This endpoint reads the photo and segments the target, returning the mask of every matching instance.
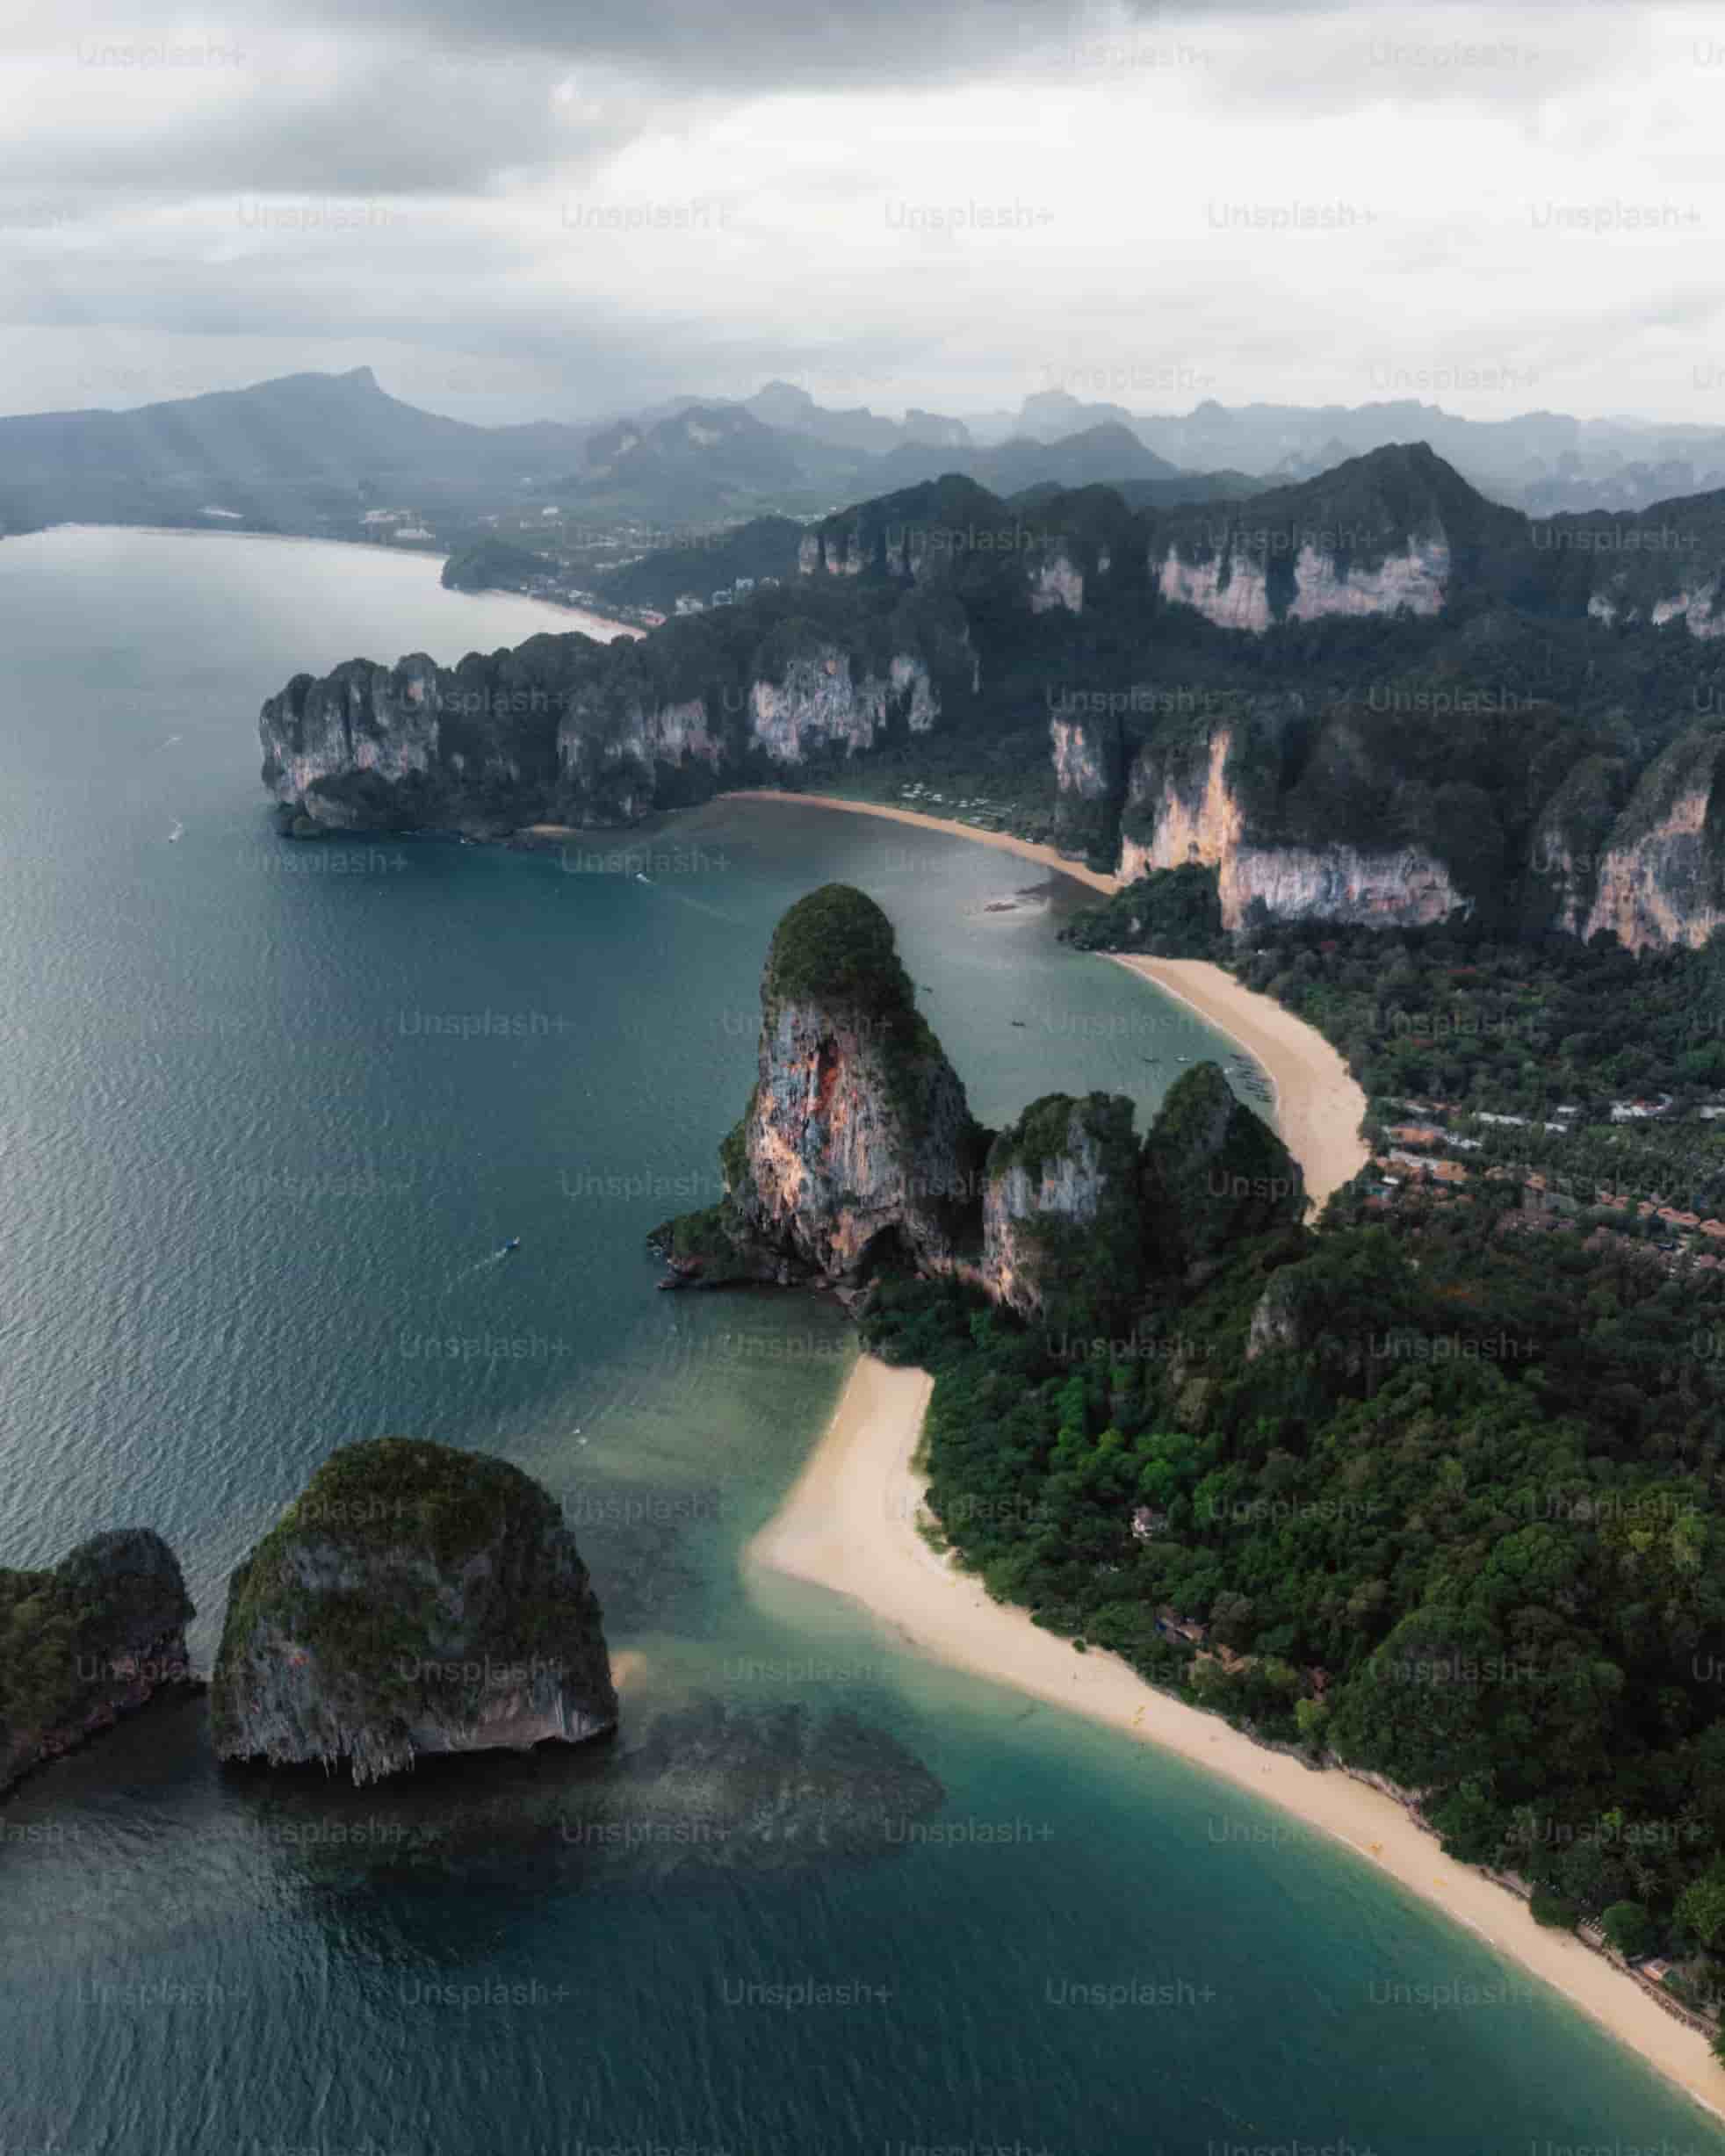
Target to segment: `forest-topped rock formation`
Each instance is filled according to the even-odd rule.
[[[146,1702],[158,1690],[184,1682],[189,1676],[184,1626],[194,1612],[177,1561],[166,1543],[151,1530],[134,1529],[100,1533],[78,1545],[54,1568],[37,1570],[0,1569],[0,1792],[39,1763],[62,1753]]]
[[[360,1784],[408,1768],[423,1755],[585,1740],[614,1727],[617,1711],[598,1602],[560,1511],[539,1484],[505,1462],[428,1442],[386,1438],[350,1446],[325,1460],[296,1503],[233,1573],[211,1704],[217,1750],[225,1758],[345,1767]]]
[[[778,924],[762,976],[759,1075],[745,1114],[720,1150],[728,1193],[720,1204],[656,1230],[675,1279],[712,1286],[743,1280],[848,1283],[890,1246],[925,1272],[949,1272],[971,1257],[986,1135],[971,1116],[964,1086],[920,1013],[887,917],[871,899],[848,886],[828,885],[798,902]]]
[[[792,591],[763,595],[760,605],[670,622],[649,638],[603,643],[579,633],[537,636],[516,649],[467,656],[451,669],[414,653],[390,667],[356,659],[321,680],[300,674],[262,708],[263,778],[298,830],[455,828],[496,834],[540,822],[616,827],[659,808],[708,798],[722,784],[771,780],[820,754],[841,760],[933,725],[951,685],[969,686],[975,665],[963,610],[938,598],[874,592],[864,604],[835,604],[828,595]]]
[[[745,1115],[719,1150],[727,1192],[718,1206],[664,1223],[651,1239],[670,1267],[667,1285],[721,1287],[754,1280],[857,1289],[884,1266],[973,1285],[1021,1316],[1058,1320],[1071,1307],[1132,1309],[1151,1274],[1180,1273],[1234,1238],[1298,1220],[1304,1209],[1301,1174],[1274,1133],[1235,1097],[1213,1064],[1183,1074],[1142,1145],[1134,1129],[1135,1105],[1122,1095],[1044,1096],[1001,1134],[985,1133],[969,1114],[963,1085],[916,1006],[888,919],[872,900],[849,886],[828,885],[798,902],[779,923],[763,975],[759,1076]]]

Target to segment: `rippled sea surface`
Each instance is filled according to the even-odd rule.
[[[1515,1967],[1279,1813],[1088,1724],[918,1660],[890,1626],[813,1588],[743,1576],[740,1550],[785,1491],[842,1386],[852,1337],[830,1307],[801,1298],[660,1296],[646,1229],[717,1193],[715,1148],[747,1095],[764,943],[785,905],[826,879],[859,883],[891,912],[925,1008],[989,1121],[1055,1087],[1131,1091],[1144,1107],[1215,1036],[1121,970],[1056,944],[1073,891],[1004,855],[861,818],[723,802],[653,831],[541,855],[389,839],[299,848],[275,837],[257,778],[256,707],[292,674],[422,648],[444,662],[570,621],[519,600],[444,594],[433,563],[312,544],[71,530],[0,543],[0,1564],[47,1562],[98,1527],[153,1525],[179,1552],[197,1605],[195,1658],[213,1655],[227,1572],[335,1445],[394,1431],[496,1452],[542,1478],[566,1506],[630,1671],[623,1734],[605,1748],[437,1763],[384,1790],[217,1767],[198,1698],[162,1705],[28,1782],[0,1810],[0,2149],[189,2155],[253,2150],[799,2152],[1017,2147],[1057,2156],[1288,2146],[1394,2152],[1721,2145],[1714,2126]]]

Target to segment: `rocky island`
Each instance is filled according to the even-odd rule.
[[[130,1529],[98,1534],[76,1546],[56,1567],[40,1570],[0,1570],[0,1791],[6,1789],[38,1763],[63,1753],[189,1675],[184,1626],[194,1612],[177,1561],[162,1538],[148,1529]]]
[[[351,1445],[326,1460],[278,1524],[234,1571],[213,1692],[213,1737],[221,1757],[347,1768],[359,1784],[409,1768],[421,1756],[586,1740],[615,1727],[617,1709],[598,1602],[559,1506],[536,1482],[504,1462],[429,1442],[386,1438]]]
[[[1184,1073],[1142,1143],[1134,1130],[1135,1104],[1122,1095],[1044,1096],[1001,1134],[986,1132],[970,1113],[963,1084],[919,1010],[886,914],[862,891],[835,883],[800,899],[778,924],[763,971],[758,1075],[746,1113],[719,1149],[726,1193],[716,1206],[664,1222],[649,1239],[669,1267],[666,1286],[716,1287],[752,1282],[827,1287],[851,1296],[884,1268],[964,1283],[1021,1316],[1051,1321],[1100,1302],[1125,1315],[1158,1275],[1181,1275],[1238,1238],[1300,1220],[1305,1204],[1301,1173],[1278,1137],[1236,1097],[1214,1064]]]
[[[759,1077],[745,1114],[720,1148],[727,1193],[718,1205],[666,1224],[654,1237],[677,1281],[711,1286],[758,1280],[783,1285],[854,1283],[891,1248],[927,1273],[953,1272],[975,1257],[977,1202],[987,1135],[970,1114],[964,1086],[920,1013],[887,917],[874,902],[851,886],[828,885],[797,903],[778,925],[762,977]]]

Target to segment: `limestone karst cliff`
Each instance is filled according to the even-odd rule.
[[[1219,626],[1261,636],[1278,624],[1315,621],[1329,616],[1438,615],[1454,594],[1488,577],[1514,576],[1526,566],[1527,519],[1487,501],[1423,443],[1387,447],[1345,462],[1314,480],[1267,490],[1236,504],[1210,504],[1166,513],[1155,522],[1149,559],[1153,587],[1162,603],[1191,607]]]
[[[1679,738],[1645,772],[1626,807],[1609,829],[1599,862],[1592,904],[1583,931],[1587,935],[1606,931],[1630,950],[1703,945],[1725,919],[1725,734],[1691,732]]]
[[[1099,1309],[1128,1311],[1142,1289],[1147,1258],[1133,1104],[1124,1097],[1095,1092],[1080,1099],[1057,1093],[1034,1102],[990,1147],[984,1192],[981,1284],[992,1299],[1022,1316],[1063,1323],[1075,1297],[1087,1317]]]
[[[1055,1323],[1127,1321],[1151,1282],[1179,1273],[1233,1239],[1299,1221],[1304,1209],[1301,1174],[1274,1133],[1236,1098],[1215,1064],[1199,1065],[1177,1082],[1141,1147],[1131,1100],[1101,1093],[1044,1096],[992,1140],[970,1117],[962,1084],[918,1013],[884,913],[859,891],[832,884],[798,902],[779,924],[764,972],[758,1078],[744,1116],[720,1149],[728,1192],[718,1206],[664,1223],[650,1240],[670,1267],[667,1285],[721,1287],[749,1282],[860,1287],[882,1264],[971,1285],[1021,1317]]]
[[[328,1459],[278,1525],[233,1572],[211,1703],[216,1749],[225,1758],[345,1769],[361,1784],[408,1768],[422,1756],[585,1740],[614,1727],[617,1708],[597,1598],[559,1507],[537,1482],[502,1461],[416,1439],[383,1439],[354,1444]]]
[[[1700,941],[1712,933],[1714,833],[1697,787],[1619,833],[1614,822],[1684,726],[1712,727],[1725,703],[1714,599],[1725,587],[1725,494],[1661,503],[1640,514],[1532,519],[1488,501],[1418,443],[1383,448],[1305,482],[1222,496],[1170,494],[1177,481],[1029,487],[1007,500],[954,472],[789,528],[803,572],[613,645],[556,635],[442,668],[422,655],[298,677],[263,708],[263,775],[289,832],[429,828],[503,837],[532,826],[615,828],[737,786],[844,783],[872,761],[869,789],[985,804],[988,816],[1127,880],[1193,867],[1214,874],[1223,933],[1241,936],[1262,918],[1401,929],[1452,923],[1524,937],[1604,933],[1638,951]],[[670,551],[677,578],[709,584],[700,547]]]
[[[798,570],[807,578],[896,579],[923,587],[946,585],[1014,595],[1034,614],[1057,609],[1083,611],[1086,568],[1095,559],[1065,527],[1050,528],[1029,511],[1004,503],[980,486],[956,473],[870,500],[830,516],[811,529],[801,543]]]
[[[1071,696],[1049,721],[1056,792],[1055,839],[1062,852],[1113,868],[1127,782],[1127,752],[1120,719],[1109,712],[1094,713],[1075,706]]]
[[[852,1283],[889,1251],[930,1272],[959,1270],[974,1258],[985,1136],[970,1114],[964,1086],[920,1013],[887,917],[870,898],[847,885],[827,885],[797,903],[778,925],[763,972],[757,1081],[744,1116],[721,1150],[728,1192],[719,1205],[658,1231],[675,1275],[689,1284],[718,1285],[740,1279]]]
[[[460,829],[494,836],[538,822],[607,827],[708,797],[722,785],[765,781],[816,761],[836,762],[931,729],[954,687],[968,688],[975,671],[963,609],[938,597],[880,595],[860,609],[807,595],[774,595],[760,617],[742,610],[671,622],[650,638],[604,644],[578,633],[536,636],[519,646],[442,667],[421,653],[388,666],[351,660],[321,679],[300,674],[262,706],[263,778],[292,828],[307,836],[321,830]]]
[[[1397,801],[1394,761],[1350,742],[1342,749],[1345,721],[1332,720],[1319,739],[1318,755],[1334,749],[1333,769],[1324,775],[1331,797],[1316,814],[1299,814],[1300,797],[1277,797],[1274,747],[1240,725],[1220,720],[1206,732],[1152,742],[1137,752],[1128,773],[1117,872],[1125,879],[1192,863],[1216,869],[1223,927],[1238,933],[1259,905],[1274,919],[1319,919],[1368,926],[1430,925],[1470,909],[1473,900],[1453,866],[1423,834],[1447,821],[1409,785]]]
[[[184,1626],[194,1613],[177,1561],[164,1540],[150,1530],[133,1529],[101,1533],[78,1545],[54,1568],[41,1570],[0,1570],[0,1791],[43,1760],[58,1756],[146,1702],[157,1690],[186,1681],[189,1672]]]

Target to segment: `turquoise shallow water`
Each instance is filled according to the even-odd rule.
[[[315,545],[70,530],[0,544],[0,1117],[8,1230],[0,1244],[0,1563],[43,1561],[97,1526],[144,1521],[175,1542],[199,1607],[193,1650],[213,1652],[226,1572],[335,1443],[394,1430],[496,1450],[545,1478],[566,1505],[633,1672],[623,1739],[601,1751],[437,1765],[384,1792],[216,1768],[196,1701],[153,1712],[28,1783],[0,1813],[0,2148],[81,2152],[633,2149],[760,2152],[1001,2146],[1072,2153],[1310,2145],[1387,2152],[1721,2146],[1712,2125],[1548,1994],[1335,1849],[1204,1777],[1036,1704],[920,1662],[863,1612],[791,1582],[743,1583],[738,1553],[785,1489],[843,1382],[850,1335],[830,1308],[795,1299],[659,1296],[644,1230],[715,1189],[713,1150],[747,1088],[764,941],[790,898],[834,876],[863,884],[891,912],[927,1011],[989,1120],[1057,1085],[1132,1091],[1148,1111],[1204,1029],[1115,969],[1055,944],[1065,887],[1022,898],[1036,873],[1007,857],[891,826],[790,807],[721,804],[631,843],[534,857],[427,841],[294,849],[274,838],[256,778],[256,707],[294,671],[423,647],[443,660],[567,622],[520,602],[444,595],[429,564]]]

